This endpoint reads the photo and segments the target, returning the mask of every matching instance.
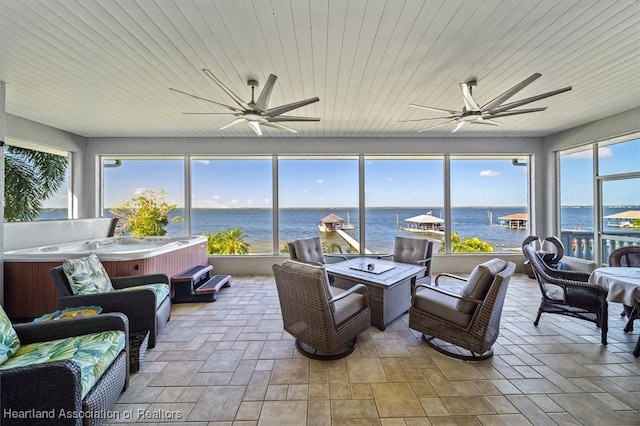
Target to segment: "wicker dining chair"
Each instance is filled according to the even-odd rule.
[[[439,287],[423,284],[417,285],[423,290],[414,294],[409,312],[409,327],[422,333],[422,339],[432,348],[441,353],[455,358],[472,361],[488,359],[493,355],[492,347],[499,335],[502,310],[509,282],[515,270],[515,264],[497,258],[476,266],[467,279],[455,275],[443,273],[436,276],[436,283],[442,278],[446,277],[465,282],[465,286],[455,292],[445,290]]]
[[[610,253],[608,260],[608,265],[614,267],[640,267],[640,246],[626,246],[617,249]],[[640,299],[636,299],[635,307],[624,307],[621,313],[621,317],[628,317],[628,321],[624,331],[633,331],[633,321],[640,318]],[[639,338],[636,347],[633,353],[636,357],[640,356],[640,336]]]
[[[608,265],[616,267],[640,267],[640,246],[626,246],[617,249],[611,252],[608,258]]]
[[[522,249],[525,256],[529,261],[539,286],[542,296],[534,326],[538,326],[542,313],[552,313],[564,315],[592,322],[601,329],[601,341],[602,345],[607,345],[608,315],[607,290],[602,287],[588,283],[589,273],[584,272],[563,270],[552,268],[545,263],[539,252],[530,244],[539,239],[535,236],[530,236],[522,243]]]
[[[368,329],[371,325],[370,310],[368,306],[368,289],[362,284],[357,284],[347,290],[331,287],[324,267],[288,260],[272,266],[279,298],[285,330],[295,338],[296,346],[299,352],[312,359],[329,360],[345,357],[355,350],[358,335]]]

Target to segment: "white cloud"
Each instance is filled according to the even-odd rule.
[[[220,198],[220,196],[216,195],[214,195],[213,198],[215,200],[219,200]]]
[[[196,160],[193,162],[200,164],[206,165],[210,164],[210,160]]]
[[[584,160],[589,160],[593,158],[593,153],[592,149],[584,150],[563,156],[563,158],[567,159]],[[610,158],[614,157],[614,154],[610,147],[603,147],[598,149],[598,154],[599,158]]]
[[[484,177],[494,177],[499,175],[500,173],[496,171],[490,170],[482,170],[479,174],[479,176]]]
[[[389,182],[394,182],[394,178],[392,177],[390,177],[386,180]]]
[[[321,184],[323,184],[323,180],[322,179],[318,179],[317,181],[316,179],[316,183]]]

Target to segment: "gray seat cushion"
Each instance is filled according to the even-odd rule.
[[[321,243],[319,237],[311,237],[313,238],[300,239],[293,242],[295,249],[295,255],[298,261],[308,263],[324,264],[325,262]]]
[[[469,324],[472,314],[470,313],[461,312],[457,307],[458,299],[438,292],[428,288],[415,295],[413,305],[416,309],[441,318],[460,326],[465,327]]]
[[[426,259],[427,253],[427,249],[429,241],[425,239],[402,237],[396,237],[394,247],[394,255],[393,257],[394,261],[404,263],[414,263],[417,261]]]
[[[334,321],[336,325],[338,325],[353,315],[359,312],[364,306],[364,294],[353,293],[337,301],[334,304],[335,309],[334,314]],[[344,292],[345,290],[331,286],[330,288],[334,296]]]
[[[495,276],[506,267],[507,262],[501,259],[496,258],[475,267],[469,276],[465,285],[460,292],[460,296],[483,300]],[[471,302],[459,300],[457,304],[457,309],[464,313],[472,313],[477,305]]]

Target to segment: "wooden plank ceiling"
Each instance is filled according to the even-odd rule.
[[[264,136],[291,137],[422,137],[451,135],[452,124],[417,134],[431,122],[401,124],[397,121],[440,116],[436,113],[407,106],[414,103],[459,111],[464,106],[458,84],[474,76],[479,82],[473,93],[481,105],[538,71],[543,75],[511,100],[527,97],[571,85],[572,91],[531,104],[527,108],[547,106],[547,111],[499,119],[501,127],[466,125],[456,136],[544,136],[640,106],[640,2],[635,0],[601,1],[533,0],[404,1],[282,0],[66,1],[0,1],[0,80],[7,83],[6,112],[87,137],[98,136],[129,136],[242,137],[255,135],[245,124],[218,130],[234,118],[226,115],[185,115],[181,112],[222,112],[226,109],[167,90],[172,87],[232,106],[234,101],[200,71],[206,67],[248,102],[251,96],[248,78],[264,83],[270,72],[278,76],[269,107],[318,96],[321,101],[288,114],[321,117],[321,122],[289,124],[300,132],[294,134],[264,127]]]

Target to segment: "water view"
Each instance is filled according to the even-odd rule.
[[[241,228],[250,247],[250,253],[271,253],[273,227],[271,210],[263,209],[193,209],[191,219],[191,234],[200,234],[207,231],[215,232],[235,227]],[[521,243],[529,234],[528,230],[508,228],[500,225],[499,217],[526,212],[526,207],[486,208],[452,208],[452,230],[462,237],[476,237],[491,244],[496,252],[519,251]],[[280,209],[280,244],[298,238],[321,235],[327,243],[337,242],[346,248],[346,244],[336,233],[320,234],[318,227],[321,219],[331,213],[337,214],[355,226],[353,230],[344,231],[358,240],[360,226],[357,209],[340,208],[330,209]],[[413,235],[398,229],[405,224],[405,219],[428,212],[437,217],[442,217],[443,213],[441,209],[373,208],[366,211],[366,232],[367,249],[375,253],[392,251],[394,235]],[[568,207],[561,210],[562,229],[589,231],[593,230],[593,209],[589,207]],[[57,219],[64,218],[65,210],[50,209],[42,212],[39,219]],[[184,223],[170,223],[167,228],[168,235],[183,235],[187,232]],[[605,215],[631,210],[640,210],[640,206],[605,208]],[[620,231],[620,228],[605,227],[605,231],[612,232]],[[184,216],[184,210],[178,209],[173,216]],[[430,235],[429,238],[437,239],[437,236]]]

